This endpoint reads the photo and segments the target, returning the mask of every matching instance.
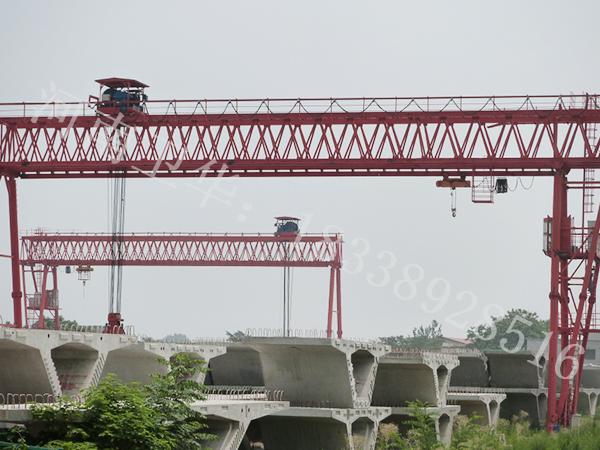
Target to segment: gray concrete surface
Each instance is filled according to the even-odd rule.
[[[422,352],[403,350],[398,350],[388,353],[380,359],[375,381],[372,405],[377,406],[383,406],[402,407],[413,401],[421,401],[433,406],[444,406],[452,371],[456,368],[459,362],[458,358],[454,355],[430,352]]]
[[[109,373],[114,373],[125,382],[134,381],[147,382],[151,373],[166,370],[158,362],[159,356],[168,359],[178,353],[186,353],[206,361],[225,352],[225,346],[208,344],[204,345],[186,345],[155,342],[139,342],[136,336],[69,331],[41,330],[1,328],[0,333],[0,359],[3,363],[0,367],[0,394],[44,394],[48,393],[58,396],[65,394],[73,395],[94,384]],[[197,381],[204,380],[202,374]]]
[[[156,360],[161,357],[167,360],[180,352],[207,361],[210,371],[206,381],[202,375],[197,380],[212,385],[255,386],[261,392],[281,392],[278,403],[269,402],[266,397],[239,398],[235,401],[255,403],[245,409],[239,404],[243,420],[233,419],[234,406],[222,404],[204,404],[205,408],[211,407],[210,428],[221,437],[214,448],[224,448],[239,441],[249,448],[252,439],[268,441],[275,449],[282,448],[284,435],[302,430],[302,438],[331,449],[343,441],[365,443],[371,449],[381,417],[372,415],[388,409],[391,415],[387,420],[405,423],[409,415],[408,402],[419,400],[431,406],[429,411],[435,415],[438,434],[442,441],[447,440],[458,407],[466,414],[476,414],[482,417],[482,422],[494,426],[500,416],[508,419],[524,410],[534,425],[543,425],[547,407],[547,393],[544,386],[545,360],[536,361],[532,353],[479,352],[470,350],[453,352],[391,351],[388,346],[334,339],[312,338],[268,338],[248,337],[242,342],[219,344],[176,344],[160,342],[142,342],[134,336],[69,331],[35,330],[19,330],[3,328],[0,334],[0,394],[32,394],[73,395],[96,383],[110,372],[125,381],[147,382],[151,373],[167,370]],[[594,415],[600,393],[600,367],[587,364],[584,370],[583,385],[579,398],[579,414]],[[290,408],[283,410],[281,401],[289,402]],[[266,404],[279,406],[271,412]]]
[[[240,344],[231,344],[226,346],[226,353],[218,356],[211,359],[209,363],[210,372],[207,381],[214,385],[265,386],[264,382],[260,357],[258,351],[250,347]]]
[[[344,340],[315,338],[260,338],[246,338],[243,342],[227,345],[227,354],[210,361],[212,382],[216,384],[263,385],[269,390],[281,390],[284,394],[283,400],[289,401],[292,406],[330,408],[357,408],[370,406],[379,358],[388,351],[389,347],[379,344],[363,343]]]
[[[582,387],[587,388],[596,389],[600,389],[600,366],[593,364],[595,365],[589,364],[584,365],[581,381],[582,383]]]
[[[536,389],[544,387],[545,369],[546,359],[542,356],[538,361],[533,353],[526,351],[514,353],[510,353],[499,351],[485,352],[488,362],[488,367],[490,375],[490,386],[504,388],[531,388]]]
[[[490,384],[490,377],[488,369],[487,358],[483,353],[477,350],[449,349],[444,353],[455,354],[459,360],[459,364],[452,372],[450,382],[450,386],[471,387],[488,387]]]
[[[263,418],[257,421],[257,427],[260,431],[265,449],[272,450],[343,450],[347,449],[362,450],[373,450],[375,446],[378,426],[381,421],[390,415],[391,408],[351,408],[347,409],[333,408],[309,408],[293,407]]]

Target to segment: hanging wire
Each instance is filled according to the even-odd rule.
[[[522,187],[526,190],[530,190],[533,186],[535,179],[534,177],[531,177],[531,181],[528,186],[524,186],[526,185],[524,184],[521,177],[518,177],[518,180]]]

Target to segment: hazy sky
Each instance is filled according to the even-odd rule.
[[[98,91],[93,79],[112,76],[134,77],[148,83],[151,99],[182,98],[535,94],[598,92],[600,29],[596,26],[600,5],[597,1],[345,1],[274,1],[66,2],[4,1],[0,18],[0,101],[42,100],[57,89],[63,96],[84,99]],[[542,254],[542,220],[551,208],[551,181],[538,178],[530,191],[522,188],[498,198],[494,205],[472,205],[469,191],[459,192],[457,218],[451,218],[449,191],[435,188],[435,179],[306,178],[302,179],[234,179],[217,181],[221,200],[205,196],[215,182],[132,180],[127,185],[126,231],[271,231],[275,214],[296,215],[305,219],[302,230],[314,232],[337,228],[344,232],[347,271],[342,276],[346,336],[364,337],[406,333],[417,325],[435,319],[442,321],[446,335],[462,336],[465,328],[499,312],[498,308],[524,307],[548,316],[549,259]],[[282,274],[280,269],[190,268],[125,268],[122,314],[139,332],[160,336],[177,331],[193,336],[222,336],[226,330],[280,327]],[[18,181],[20,229],[107,231],[107,181]],[[107,271],[97,268],[84,291],[75,274],[59,274],[63,316],[91,324],[104,323],[107,310]],[[320,269],[295,269],[292,320],[294,328],[324,329],[328,273]],[[0,316],[11,317],[9,262],[0,259]],[[416,284],[416,298],[402,301],[392,287],[407,274],[414,277],[416,264],[422,269],[422,280]],[[1,187],[0,253],[8,253],[8,226],[5,188]],[[389,264],[390,256],[390,251],[397,260],[387,284],[382,283],[382,265]],[[437,303],[447,288],[448,301]]]

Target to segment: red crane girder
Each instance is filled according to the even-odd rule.
[[[201,234],[127,234],[114,237],[110,234],[58,234],[37,233],[32,235],[22,237],[21,263],[25,265],[44,264],[51,266],[78,265],[107,266],[114,264],[116,258],[114,248],[116,242],[122,243],[119,252],[119,264],[126,266],[246,266],[269,267],[341,267],[341,236],[336,234],[328,235],[301,235],[281,236],[257,234],[223,235]]]
[[[111,117],[96,114],[93,103],[26,103],[0,104],[0,173],[33,178],[104,177],[116,174],[134,177],[155,176],[242,176],[265,177],[281,176],[400,175],[514,175],[550,175],[558,166],[565,169],[600,167],[600,139],[591,143],[585,136],[585,124],[600,123],[599,97],[595,95],[568,96],[375,98],[365,99],[191,100],[147,101],[149,112]]]

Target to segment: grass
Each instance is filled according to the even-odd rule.
[[[500,420],[496,428],[478,425],[476,417],[458,416],[454,424],[452,441],[450,445],[450,450],[600,450],[600,419],[592,418],[584,418],[578,427],[550,434],[543,430],[533,429],[529,426],[529,421],[526,413],[522,413],[511,420]],[[413,404],[413,414],[417,419],[410,424],[413,428],[404,435],[400,434],[396,425],[392,424],[381,424],[378,434],[377,450],[440,450],[445,448],[435,440],[435,430],[432,425],[423,419],[424,409],[423,405]]]

